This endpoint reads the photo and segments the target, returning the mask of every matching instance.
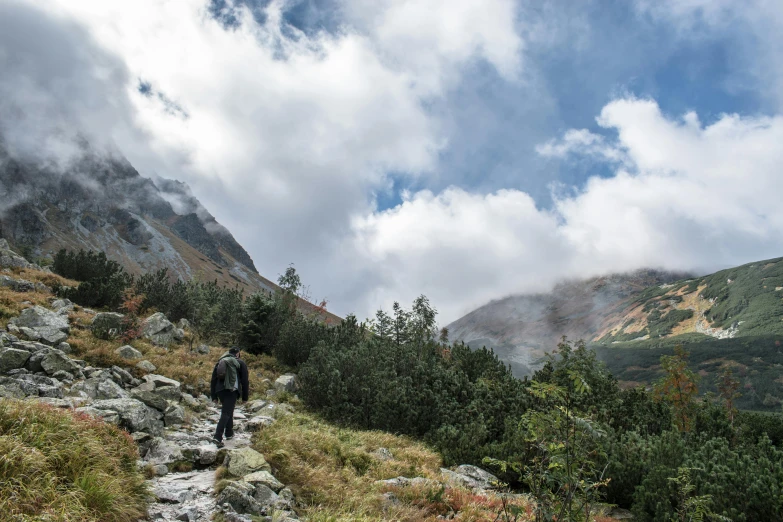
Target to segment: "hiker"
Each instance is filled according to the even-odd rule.
[[[249,390],[247,365],[240,357],[240,349],[235,346],[222,356],[214,367],[211,379],[211,400],[221,402],[221,415],[212,441],[221,449],[224,445],[223,441],[224,435],[227,440],[234,438],[233,423],[233,416],[236,403],[239,398],[245,403],[248,399]]]

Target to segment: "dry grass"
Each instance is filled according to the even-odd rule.
[[[376,483],[381,480],[402,476],[440,479],[441,457],[423,444],[408,438],[377,431],[363,431],[341,428],[324,422],[309,414],[298,413],[280,418],[275,424],[262,430],[254,437],[254,447],[263,453],[273,467],[274,474],[294,491],[298,501],[305,505],[303,514],[312,522],[375,521],[398,521],[405,522],[436,520],[438,516],[460,512],[460,521],[494,521],[501,506],[500,497],[495,495],[477,495],[460,488],[443,488],[439,486],[422,486],[398,488]],[[390,449],[394,459],[382,460],[373,453],[380,448]],[[384,500],[383,493],[392,492],[400,501],[395,504]]]
[[[38,404],[0,399],[0,510],[5,520],[100,521],[134,521],[146,515],[146,491],[143,475],[136,470],[137,449],[132,439],[124,432],[99,420]]]

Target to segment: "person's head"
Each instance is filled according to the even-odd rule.
[[[229,353],[234,356],[237,357],[239,357],[241,351],[239,347],[235,346],[234,346],[230,348]]]

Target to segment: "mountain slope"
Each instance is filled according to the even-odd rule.
[[[684,275],[651,270],[641,270],[631,274],[603,276],[581,281],[570,281],[559,284],[549,294],[517,295],[490,302],[447,326],[451,340],[463,341],[472,346],[492,346],[502,359],[509,363],[517,376],[527,375],[540,366],[543,354],[554,349],[562,336],[577,339],[591,340],[601,331],[607,328],[606,322],[647,288],[675,281]]]
[[[60,248],[101,250],[124,266],[129,272],[138,274],[166,267],[174,276],[189,278],[197,276],[230,284],[237,284],[249,291],[273,291],[277,285],[259,275],[249,255],[225,228],[194,198],[185,184],[169,180],[152,180],[142,177],[125,158],[115,155],[98,154],[85,143],[80,143],[80,153],[63,164],[22,158],[11,154],[0,143],[0,235],[13,244],[40,257],[50,255]]]

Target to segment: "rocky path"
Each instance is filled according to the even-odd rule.
[[[162,438],[181,450],[197,450],[199,461],[192,463],[194,470],[181,472],[169,472],[161,467],[160,472],[166,474],[149,480],[150,490],[158,500],[150,506],[148,511],[150,520],[179,520],[191,522],[203,522],[211,520],[215,512],[224,510],[216,507],[214,492],[215,480],[215,467],[219,453],[223,456],[233,450],[249,447],[251,435],[246,429],[247,418],[244,407],[238,406],[235,412],[235,439],[225,441],[225,449],[221,451],[210,442],[220,413],[217,408],[210,406],[205,414],[189,427],[166,432]],[[145,465],[153,465],[150,461],[170,460],[171,454],[158,454],[145,461]]]

